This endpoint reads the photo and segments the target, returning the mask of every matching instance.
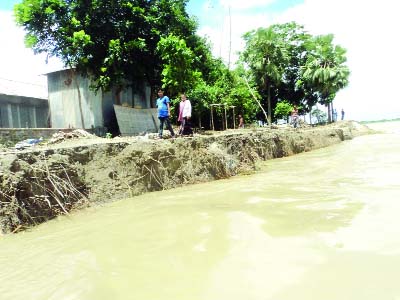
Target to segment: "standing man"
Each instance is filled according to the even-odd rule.
[[[166,128],[170,131],[171,135],[171,137],[175,137],[174,131],[173,130],[169,119],[170,113],[170,99],[166,96],[164,96],[164,92],[161,88],[158,92],[159,97],[156,101],[156,105],[158,109],[158,117],[160,121],[159,132],[159,138],[162,138],[163,134],[164,123],[166,123]]]
[[[341,111],[341,120],[344,120],[344,117],[345,113],[343,109]]]

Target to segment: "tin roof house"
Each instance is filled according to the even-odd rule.
[[[45,85],[26,83],[8,79],[0,78],[0,128],[44,128],[49,127],[49,115],[47,95],[47,90]]]
[[[157,132],[158,120],[156,116],[156,109],[152,108],[150,102],[151,92],[150,88],[144,84],[134,89],[131,87],[118,92],[117,88],[112,88],[110,92],[95,91],[89,87],[91,83],[90,78],[82,76],[73,69],[67,69],[47,74],[49,104],[51,119],[51,126],[61,128],[79,128],[93,131],[99,135],[103,135],[108,132],[113,134],[130,135],[135,135],[144,132]]]

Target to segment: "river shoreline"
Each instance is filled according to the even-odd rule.
[[[344,121],[326,126],[295,129],[289,127],[275,128],[258,128],[221,132],[205,135],[196,135],[192,138],[184,138],[156,140],[143,137],[110,139],[98,138],[83,138],[52,145],[39,146],[31,149],[21,151],[7,150],[0,152],[0,234],[15,232],[37,225],[60,215],[69,213],[73,210],[135,196],[148,192],[170,189],[178,186],[226,178],[255,170],[257,162],[291,155],[333,145],[354,137],[372,132],[369,128],[352,121]]]

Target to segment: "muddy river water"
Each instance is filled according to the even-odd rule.
[[[87,209],[67,217],[62,217],[20,234],[0,237],[0,299],[5,300],[79,300],[240,300],[369,300],[400,300],[400,122],[374,126],[384,129],[389,129],[388,133],[364,136],[327,148],[291,157],[264,162],[256,174],[149,194],[112,203],[104,207]]]

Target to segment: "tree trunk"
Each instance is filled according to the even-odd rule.
[[[268,96],[267,101],[268,117],[268,122],[270,126],[272,124],[272,120],[271,105],[271,100],[270,85],[268,85]]]
[[[331,123],[332,122],[331,113],[331,103],[329,103],[327,104],[328,112],[328,123]]]

